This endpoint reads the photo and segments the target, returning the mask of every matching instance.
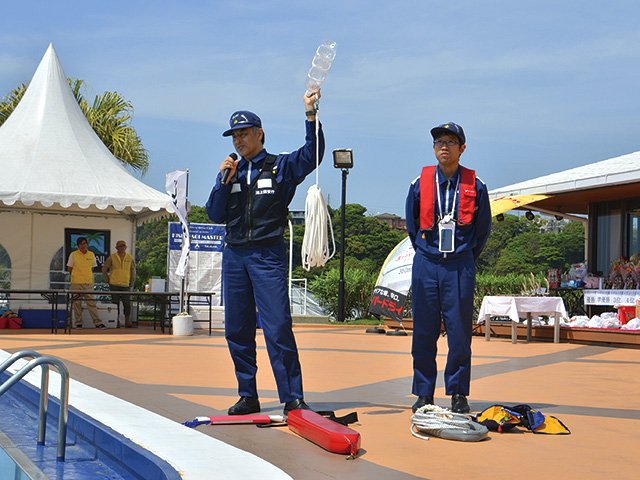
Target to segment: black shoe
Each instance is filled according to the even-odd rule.
[[[426,405],[433,405],[434,401],[433,396],[418,396],[417,400],[412,407],[412,411],[415,413],[418,409]]]
[[[108,327],[102,323],[95,325],[95,328],[100,329],[104,329]]]
[[[470,413],[470,408],[465,395],[459,394],[453,394],[451,402],[451,408],[452,412],[457,413]]]
[[[239,401],[228,409],[228,415],[243,415],[255,413],[260,413],[260,404],[258,398],[250,397],[240,397]]]
[[[311,410],[311,408],[305,403],[303,399],[298,399],[288,402],[286,402],[284,407],[283,414],[285,416],[287,416],[290,411],[300,409],[307,410]]]

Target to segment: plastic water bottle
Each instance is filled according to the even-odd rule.
[[[334,59],[336,54],[336,42],[323,42],[317,49],[310,68],[307,75],[306,88],[306,94],[309,96],[318,91],[324,81]]]

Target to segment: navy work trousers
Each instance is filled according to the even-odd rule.
[[[286,250],[283,242],[274,246],[246,247],[236,247],[226,246],[223,253],[223,284],[225,307],[225,335],[233,362],[238,383],[239,396],[258,397],[256,382],[257,365],[256,360],[256,335],[257,321],[256,306],[259,311],[269,357],[277,385],[279,398],[282,403],[303,398],[301,369],[295,339],[293,334],[288,292],[286,268]]]
[[[431,259],[420,253],[415,253],[412,271],[412,294],[413,326],[412,351],[414,372],[412,394],[419,396],[433,396],[436,384],[437,370],[436,360],[438,339],[443,321],[446,329],[448,345],[448,353],[444,376],[447,395],[459,394],[468,395],[470,384],[471,358],[471,341],[474,291],[475,287],[475,267],[473,255],[470,251],[456,255],[449,254],[447,258]]]

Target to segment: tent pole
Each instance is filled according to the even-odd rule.
[[[28,288],[32,290],[33,266],[34,239],[34,217],[35,215],[32,211],[30,214],[30,238],[29,267],[29,271]],[[63,259],[63,265],[67,265],[65,259]],[[47,289],[49,285],[49,278],[47,278]]]

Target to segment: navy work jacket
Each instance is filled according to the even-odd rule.
[[[294,152],[277,155],[273,168],[281,197],[286,206],[290,204],[295,194],[297,186],[316,168],[316,159],[315,122],[305,121],[306,130],[305,145]],[[229,220],[227,207],[232,188],[231,183],[225,185],[221,183],[221,173],[219,172],[214,186],[205,207],[207,213],[210,219],[216,223],[226,224]],[[264,149],[255,156],[249,160],[241,156],[233,183],[246,184],[249,170],[249,164],[251,164],[251,177],[248,181],[253,182],[261,172],[267,153]],[[319,157],[321,163],[324,151],[324,138],[321,125],[318,132],[319,144]]]

